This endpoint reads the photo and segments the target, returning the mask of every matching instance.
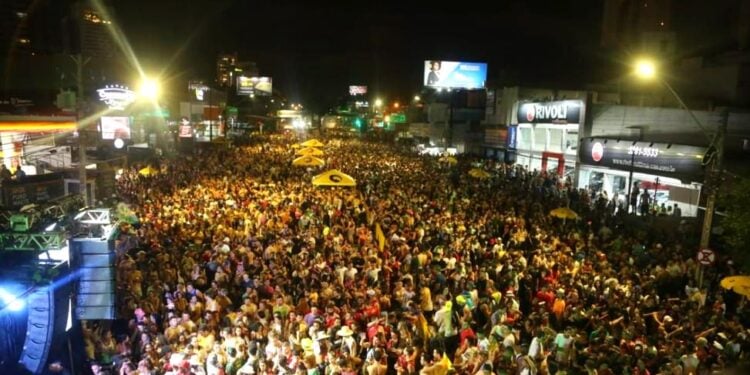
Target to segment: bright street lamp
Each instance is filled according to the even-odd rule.
[[[660,77],[657,71],[656,64],[652,61],[645,59],[641,59],[635,63],[635,73],[638,78],[651,80],[655,79],[664,85],[681,106],[691,117],[698,128],[700,128],[704,135],[708,139],[709,143],[704,160],[704,164],[709,166],[707,172],[705,185],[709,185],[714,173],[721,173],[723,154],[723,145],[728,119],[728,112],[724,112],[722,116],[722,122],[716,132],[711,136],[709,132],[697,117],[688,107],[678,94],[666,80]],[[704,249],[709,247],[714,212],[717,198],[717,187],[713,187],[709,191],[706,201],[705,212],[702,227],[700,243],[700,248]],[[702,288],[703,269],[701,266],[698,281],[698,287]],[[631,163],[631,177],[629,183],[632,184],[632,160]],[[628,196],[630,199],[630,190]]]
[[[141,81],[138,92],[141,97],[155,102],[158,98],[160,93],[160,84],[155,79],[149,78],[145,78]]]
[[[397,109],[400,107],[400,103],[399,102],[395,102],[393,105],[394,108]]]
[[[377,98],[374,103],[375,107],[380,107],[384,104],[383,103],[382,99],[378,98]]]
[[[657,74],[656,67],[655,63],[653,61],[646,59],[641,59],[636,62],[635,67],[635,73],[639,78],[646,79],[651,79],[655,78]]]
[[[708,138],[709,142],[713,143],[712,138],[708,135],[709,133],[692,111],[689,108],[679,95],[674,89],[666,80],[659,76],[656,63],[652,60],[643,58],[636,61],[634,67],[635,68],[634,72],[637,77],[644,80],[656,80],[665,86],[671,94],[677,101],[682,108],[690,115],[697,126],[704,134]]]
[[[417,96],[414,96],[414,100],[415,102],[419,102],[421,99],[419,95],[415,95]]]

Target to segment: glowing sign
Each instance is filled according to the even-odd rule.
[[[99,95],[100,101],[104,102],[110,109],[116,109],[120,110],[124,109],[136,100],[136,96],[135,92],[124,86],[117,85],[113,85],[97,90]]]

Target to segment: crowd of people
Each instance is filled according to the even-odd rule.
[[[446,164],[438,158],[413,154],[382,143],[327,140],[325,170],[292,167],[294,138],[274,135],[249,146],[208,151],[187,160],[163,161],[158,174],[146,177],[131,169],[119,181],[119,193],[140,220],[139,226],[123,227],[120,240],[138,240],[119,254],[117,269],[121,314],[129,323],[124,327],[92,321],[86,327],[87,354],[97,373],[142,374],[524,374],[713,374],[738,366],[749,354],[746,301],[717,287],[715,279],[736,273],[730,260],[721,258],[702,289],[693,282],[698,266],[688,245],[690,227],[632,226],[622,209],[618,213],[557,177],[489,161],[459,157],[458,165]],[[311,186],[311,176],[333,167],[355,177],[356,188]],[[562,220],[549,216],[550,210],[570,206],[582,219]],[[490,171],[491,178],[475,179],[465,173],[474,166]]]

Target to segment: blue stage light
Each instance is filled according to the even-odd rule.
[[[23,310],[25,304],[23,300],[16,297],[9,293],[4,289],[0,287],[0,299],[4,307],[11,311],[15,312]]]

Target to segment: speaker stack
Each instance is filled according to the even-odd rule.
[[[75,317],[80,320],[110,320],[115,319],[115,266],[116,256],[114,248],[114,241],[102,240],[98,238],[74,238],[70,240],[71,261],[73,268],[79,275],[75,303]]]

